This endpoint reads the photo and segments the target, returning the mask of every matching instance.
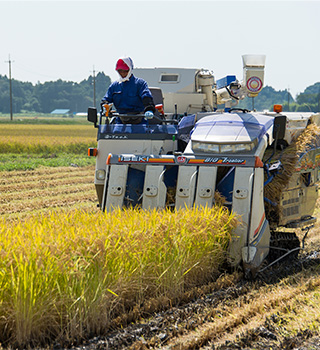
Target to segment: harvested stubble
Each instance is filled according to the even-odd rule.
[[[300,156],[317,145],[319,147],[320,127],[317,125],[312,123],[288,146],[283,151],[277,150],[272,159],[273,161],[280,160],[283,167],[281,173],[277,174],[273,180],[264,187],[264,196],[272,202],[273,204],[265,202],[265,208],[268,219],[277,223],[280,213],[279,205],[282,191],[285,189],[296,170],[299,159]],[[272,150],[268,150],[265,155],[264,161],[270,157]]]
[[[37,211],[43,213],[57,208],[80,209],[91,209],[96,201],[96,195],[93,183],[94,166],[87,167],[65,167],[51,168],[45,167],[27,171],[20,171],[0,172],[0,215],[9,218],[13,219],[26,217],[35,214]]]
[[[0,342],[12,346],[43,345],[54,339],[65,343],[97,334],[109,328],[111,320],[123,313],[128,312],[151,297],[177,297],[190,288],[213,279],[226,257],[226,252],[232,229],[237,223],[237,219],[223,207],[189,209],[171,212],[167,210],[155,211],[132,210],[118,211],[106,214],[100,213],[89,214],[82,211],[68,211],[53,212],[48,215],[30,217],[24,221],[7,221],[1,218],[0,265]]]

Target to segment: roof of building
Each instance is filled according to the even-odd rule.
[[[52,111],[51,114],[68,114],[70,113],[70,109],[56,109]]]

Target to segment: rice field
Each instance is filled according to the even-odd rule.
[[[96,136],[96,130],[90,125],[48,125],[42,124],[38,125],[16,124],[2,124],[0,130],[0,154],[11,153],[29,153],[33,154],[46,153],[56,153],[60,152],[77,154],[85,152],[85,155],[87,148],[95,144]]]
[[[94,159],[87,156],[87,149],[96,145],[96,130],[92,125],[74,124],[2,124],[0,130],[0,171],[7,170],[32,170],[42,166],[50,167],[83,166],[94,165]]]
[[[226,257],[226,253],[232,230],[238,220],[221,206],[199,210],[155,211],[130,210],[101,213],[96,207],[96,198],[93,182],[94,166],[69,166],[61,167],[36,167],[30,170],[0,171],[0,333],[0,344],[13,347],[42,346],[49,344],[54,339],[66,344],[91,336],[99,334],[108,329],[119,315],[132,312],[136,306],[153,298],[176,298],[189,289],[214,279]],[[67,149],[70,156],[95,143],[95,137],[87,126],[35,125],[4,125],[0,133],[0,146],[3,155],[16,154],[32,158],[39,153],[50,152],[59,154]]]

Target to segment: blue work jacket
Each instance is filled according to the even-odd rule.
[[[129,114],[134,113],[134,114],[143,112],[145,107],[142,100],[146,97],[152,97],[152,95],[145,80],[136,77],[132,75],[131,76],[128,81],[122,82],[118,81],[114,82],[110,85],[106,94],[102,100],[109,103],[113,103],[116,109],[119,114]]]

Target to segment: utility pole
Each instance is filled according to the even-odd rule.
[[[93,103],[94,105],[92,106],[96,107],[96,85],[95,72],[94,65],[93,67]]]
[[[11,64],[12,62],[10,58],[10,53],[9,56],[9,61],[5,62],[8,63],[9,63],[9,82],[10,98],[10,120],[13,120],[13,116],[12,99],[12,86],[11,69]]]
[[[288,112],[290,112],[290,95],[289,90],[290,90],[288,86]]]

